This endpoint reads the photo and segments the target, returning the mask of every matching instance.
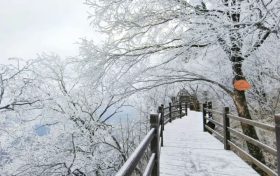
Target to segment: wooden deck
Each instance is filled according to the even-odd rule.
[[[259,175],[246,163],[231,151],[224,150],[222,143],[208,133],[202,131],[202,117],[201,113],[191,111],[187,117],[184,117],[167,124],[164,131],[164,145],[161,149],[160,168],[160,175],[163,176],[255,176]]]

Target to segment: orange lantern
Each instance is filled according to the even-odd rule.
[[[245,80],[238,80],[234,82],[234,88],[240,91],[245,91],[251,88],[251,87],[250,83]]]

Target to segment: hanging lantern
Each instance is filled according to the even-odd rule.
[[[238,80],[234,82],[234,88],[240,91],[245,91],[251,88],[251,87],[250,83],[246,80]]]

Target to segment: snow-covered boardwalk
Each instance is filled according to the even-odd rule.
[[[231,151],[224,150],[222,143],[208,133],[202,131],[202,116],[200,112],[189,111],[189,115],[180,119],[175,120],[171,123],[165,124],[164,137],[164,145],[161,149],[160,168],[160,175],[163,176],[257,176],[258,174],[247,164],[235,154]]]

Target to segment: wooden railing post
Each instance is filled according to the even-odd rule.
[[[197,101],[197,107],[198,105],[197,110],[199,113],[200,111],[200,103],[201,102]]]
[[[172,104],[175,104],[176,102],[176,97],[171,97]]]
[[[169,122],[172,122],[172,105],[170,101],[169,106],[169,119],[170,117]]]
[[[205,126],[206,124],[206,113],[207,113],[205,108],[207,108],[207,104],[205,103],[203,103],[203,114],[202,112],[203,116],[203,131],[206,132],[207,131]]]
[[[208,102],[207,107],[208,109],[212,109],[212,102]],[[208,118],[213,118],[212,113],[211,111],[208,111]]]
[[[185,104],[185,114],[187,117],[188,113],[188,104],[186,99]]]
[[[194,110],[193,104],[194,103],[190,102],[190,110]]]
[[[275,116],[275,125],[276,139],[277,155],[277,172],[279,176],[280,176],[280,114],[276,115]]]
[[[229,112],[229,108],[227,107],[225,107],[223,113],[223,128],[224,144],[224,149],[226,150],[230,150],[230,146],[228,142],[229,139],[230,141],[230,133],[228,129],[228,128],[230,125],[229,119],[228,116]]]
[[[159,138],[159,121],[158,114],[151,114],[150,117],[151,130],[153,128],[155,128],[155,135],[151,142],[151,152],[155,154],[155,162],[153,167],[151,176],[159,176],[160,170],[159,163],[160,159]]]
[[[180,100],[179,104],[179,108],[180,118],[182,118],[182,102]]]
[[[163,105],[159,106],[160,120],[160,126],[161,124],[160,132],[161,142],[161,146],[163,146],[163,137],[164,123],[164,105],[162,104]]]
[[[164,115],[165,115],[164,110],[164,106],[165,105],[161,104],[162,109],[161,113],[163,114],[161,114],[162,120],[162,130],[164,130],[164,124],[165,120]]]

